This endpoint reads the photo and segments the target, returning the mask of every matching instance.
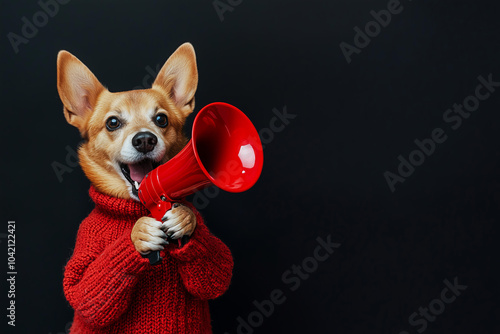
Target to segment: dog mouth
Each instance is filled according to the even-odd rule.
[[[141,183],[146,175],[147,174],[160,165],[160,163],[150,159],[144,159],[138,162],[128,164],[124,163],[120,163],[120,168],[126,180],[131,183],[132,189],[132,193],[138,198],[138,190]]]

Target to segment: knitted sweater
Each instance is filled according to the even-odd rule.
[[[211,333],[211,328],[208,301],[223,294],[229,286],[234,262],[227,246],[209,232],[200,215],[190,203],[185,202],[196,214],[197,226],[188,243],[181,248],[171,243],[161,253],[163,260],[159,265],[153,266],[135,250],[130,237],[132,228],[137,219],[150,214],[139,202],[114,198],[98,192],[91,186],[89,193],[95,204],[94,210],[80,225],[73,255],[65,267],[63,287],[66,298],[75,311],[74,318],[70,333],[76,334],[97,333],[178,333],[186,334]]]

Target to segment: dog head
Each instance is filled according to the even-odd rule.
[[[57,85],[59,94],[64,106],[64,114],[68,123],[78,128],[84,141],[78,151],[80,164],[85,174],[97,190],[114,197],[137,200],[137,189],[145,175],[155,167],[169,160],[185,146],[187,140],[183,132],[183,126],[187,117],[194,110],[194,95],[197,87],[198,77],[194,50],[191,44],[185,43],[178,48],[165,63],[150,89],[146,89],[112,93],[105,88],[85,65],[69,52],[59,51],[57,62]]]

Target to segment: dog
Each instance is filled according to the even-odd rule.
[[[151,88],[121,92],[110,92],[81,61],[67,51],[60,51],[57,60],[57,87],[67,122],[78,129],[83,139],[78,151],[79,164],[91,183],[90,195],[95,204],[94,210],[80,225],[73,254],[65,267],[63,285],[66,298],[75,311],[70,333],[211,333],[208,300],[221,296],[229,286],[232,274],[233,262],[231,253],[225,244],[209,232],[199,212],[189,203],[184,201],[167,212],[161,222],[151,217],[138,199],[138,188],[145,175],[177,154],[188,142],[183,130],[186,119],[194,110],[198,76],[195,53],[192,44],[184,43],[171,55],[159,72]],[[161,251],[163,261],[157,266],[151,266],[145,256],[154,251]],[[184,243],[168,242],[180,239]]]

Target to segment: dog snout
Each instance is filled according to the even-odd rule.
[[[132,144],[136,150],[142,153],[146,153],[152,151],[155,147],[158,141],[157,137],[152,133],[150,132],[138,132],[132,139]]]

